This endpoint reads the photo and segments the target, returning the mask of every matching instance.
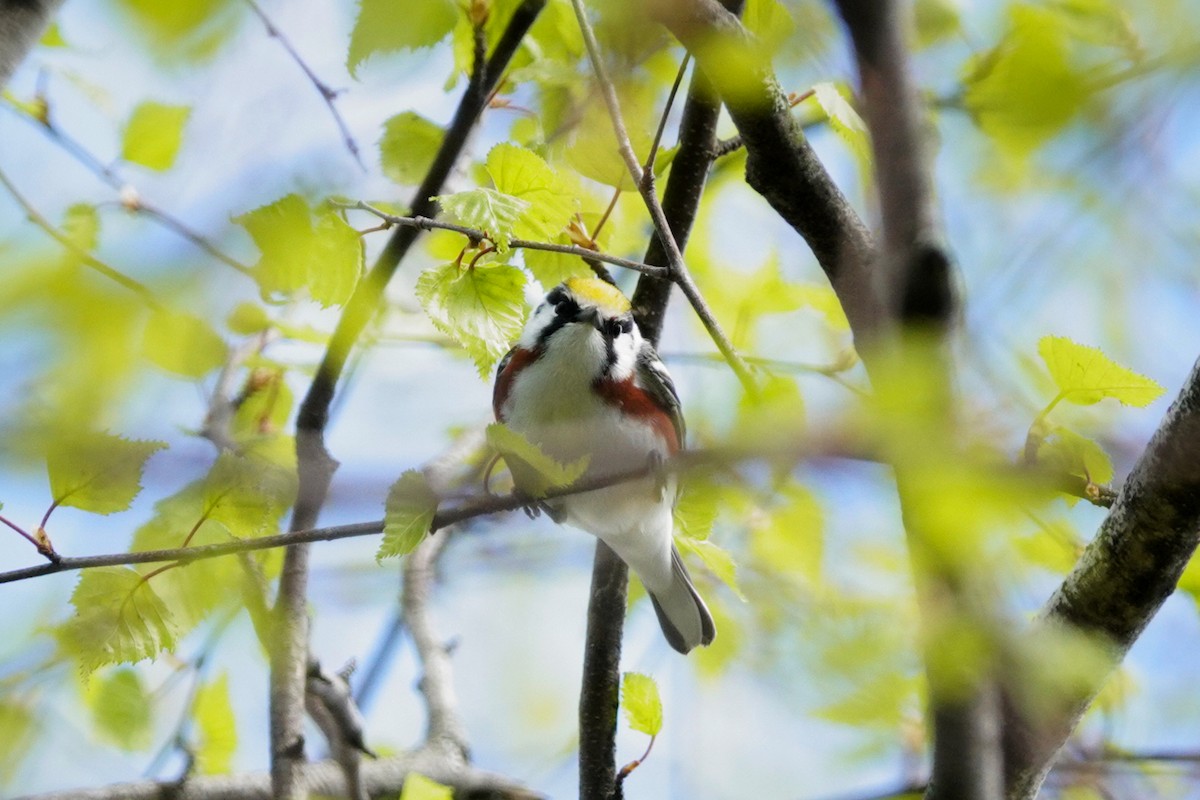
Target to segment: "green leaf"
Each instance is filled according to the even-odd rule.
[[[1042,442],[1038,450],[1038,460],[1066,474],[1079,476],[1097,484],[1107,484],[1114,478],[1114,470],[1112,462],[1108,455],[1097,442],[1062,427],[1053,430]]]
[[[770,53],[775,53],[795,30],[795,22],[786,8],[777,0],[747,0],[742,16],[743,24]]]
[[[1065,337],[1046,336],[1039,340],[1038,351],[1060,392],[1063,400],[1080,405],[1092,405],[1106,398],[1112,398],[1127,406],[1144,407],[1156,400],[1165,391],[1158,383],[1114,362],[1097,348],[1079,344]]]
[[[497,191],[528,203],[514,226],[515,237],[548,241],[561,233],[576,210],[576,200],[557,173],[542,158],[531,151],[508,143],[502,143],[493,147],[487,157],[486,168],[494,183]]]
[[[522,259],[527,269],[540,284],[547,289],[556,286],[571,277],[592,277],[592,269],[578,256],[562,253],[529,249],[524,249],[522,253]],[[554,244],[571,245],[570,239],[565,235],[561,234],[548,240]]]
[[[51,23],[39,41],[39,46],[50,48],[65,48],[69,46],[63,37],[57,21]]]
[[[428,534],[438,507],[438,498],[423,473],[417,470],[408,470],[390,487],[386,503],[384,522],[384,535],[376,556],[377,562],[388,557],[405,555],[413,550]]]
[[[586,455],[568,464],[562,464],[546,454],[522,435],[501,423],[493,423],[486,428],[486,437],[489,445],[504,457],[506,463],[523,491],[534,497],[543,496],[548,489],[568,486],[580,478],[586,470],[589,460]]]
[[[622,675],[621,696],[621,705],[625,713],[627,721],[632,729],[653,737],[658,735],[662,728],[663,713],[657,685],[651,677],[639,673],[627,672]]]
[[[820,579],[823,550],[823,514],[815,496],[805,488],[796,484],[790,484],[778,492],[778,497],[782,502],[754,526],[750,539],[751,553],[762,569],[786,577],[815,583]]]
[[[266,311],[256,304],[245,302],[238,304],[230,313],[226,320],[226,325],[232,332],[244,335],[249,335],[259,333],[270,327],[272,323]]]
[[[105,433],[76,434],[53,443],[47,455],[47,465],[52,496],[57,503],[100,514],[107,514],[128,509],[141,489],[140,481],[145,463],[150,456],[168,445],[158,441],[135,441]]]
[[[152,659],[175,646],[175,624],[171,613],[147,581],[143,581],[139,573],[127,567],[103,567],[84,571],[71,597],[76,614],[58,629],[59,640],[65,651],[79,662],[86,674],[105,664],[132,663],[145,659]]]
[[[93,251],[99,243],[100,221],[95,207],[85,203],[77,203],[69,207],[64,215],[61,227],[62,231],[71,242],[84,251]]]
[[[146,750],[153,742],[153,714],[151,702],[137,670],[126,667],[115,670],[102,678],[90,681],[87,688],[86,701],[92,715],[97,733],[105,740],[126,751]]]
[[[12,780],[26,755],[32,750],[39,727],[39,719],[29,707],[22,702],[12,698],[0,698],[0,731],[5,732],[0,738],[0,786],[7,784]]]
[[[382,170],[388,178],[402,185],[416,185],[422,181],[434,159],[445,134],[440,126],[412,111],[406,111],[392,117],[385,122],[383,135],[379,143]]]
[[[457,224],[482,231],[494,242],[501,253],[507,252],[511,239],[517,237],[516,226],[531,206],[530,202],[487,188],[477,188],[449,195],[435,197],[445,216]]]
[[[405,777],[399,800],[452,800],[454,794],[452,789],[420,774],[415,772],[409,772]]]
[[[373,55],[433,46],[451,32],[458,18],[458,12],[454,0],[422,0],[418,3],[398,2],[394,0],[362,0],[352,33],[347,60],[348,71],[356,79],[359,66]]]
[[[846,98],[846,89],[833,83],[823,82],[812,86],[813,98],[825,113],[834,131],[859,159],[869,162],[871,150],[868,130],[864,121]]]
[[[495,364],[519,335],[525,322],[524,274],[520,269],[507,265],[478,265],[474,268],[463,268],[453,263],[425,270],[417,281],[416,294],[435,327],[461,343],[475,363],[481,377],[487,376]]]
[[[956,35],[962,30],[957,0],[916,0],[913,8],[916,28],[916,41],[918,48],[925,48]]]
[[[280,465],[249,455],[242,455],[227,451],[218,456],[203,483],[203,517],[223,524],[232,535],[242,538],[253,538],[274,530],[284,510],[291,505],[296,489],[296,478],[290,465]]]
[[[190,314],[159,309],[152,313],[147,324],[143,341],[143,351],[150,362],[167,371],[193,378],[200,378],[224,364],[228,356],[228,349],[224,341],[203,318]]]
[[[710,535],[721,505],[722,488],[708,480],[689,476],[683,483],[674,510],[675,527],[681,536],[697,540],[706,540]]]
[[[236,750],[238,741],[236,721],[229,695],[228,675],[223,672],[218,679],[200,687],[196,694],[192,710],[197,733],[193,751],[196,759],[196,769],[199,774],[208,775],[228,774],[231,770],[233,756]]]
[[[147,101],[136,107],[125,127],[122,146],[122,159],[145,166],[156,171],[165,171],[174,164],[182,142],[184,127],[191,112],[188,106],[176,106]]]
[[[313,212],[306,201],[298,195],[292,194],[235,218],[235,222],[244,226],[262,254],[254,270],[262,292],[267,299],[279,294],[289,296],[305,288],[312,299],[327,307],[344,303],[350,296],[361,274],[363,257],[362,244],[357,232],[332,211]]]
[[[691,552],[700,558],[706,566],[720,581],[728,586],[741,600],[746,601],[746,596],[742,593],[737,580],[737,566],[731,554],[722,548],[708,540],[696,539],[682,535],[676,535],[675,540],[681,551]]]
[[[1088,74],[1070,64],[1067,30],[1061,16],[1050,9],[1017,3],[1009,8],[1009,27],[1003,39],[989,52],[971,62],[964,77],[964,103],[980,128],[1004,150],[1017,155],[1027,154],[1066,127],[1080,110],[1089,96]]]
[[[306,284],[311,298],[326,307],[343,305],[349,299],[358,283],[363,267],[363,245],[358,232],[336,213],[324,212],[317,215]]]
[[[237,16],[227,12],[233,4],[231,0],[173,0],[169,3],[158,0],[118,0],[118,5],[131,14],[145,36],[145,40],[159,56],[172,60],[181,58],[192,59],[210,57],[230,35]]]

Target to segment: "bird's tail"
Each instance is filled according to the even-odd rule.
[[[667,642],[678,652],[685,654],[697,646],[710,644],[715,637],[715,628],[712,616],[694,586],[677,549],[672,544],[672,578],[670,586],[664,591],[649,594]]]

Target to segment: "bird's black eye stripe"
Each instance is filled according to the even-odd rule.
[[[621,333],[631,333],[633,329],[633,320],[627,317],[625,318],[621,318],[619,322],[619,329]]]
[[[550,304],[556,306],[564,299],[566,298],[566,293],[562,286],[556,286],[546,297],[546,301]]]
[[[631,332],[633,328],[633,320],[628,317],[612,318],[605,323],[606,331],[609,337],[614,339],[622,334],[627,334]]]
[[[556,306],[556,312],[558,316],[567,319],[574,319],[580,312],[580,308],[577,302],[570,298],[564,297]]]

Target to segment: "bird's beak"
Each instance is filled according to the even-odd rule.
[[[603,326],[599,310],[595,308],[580,312],[579,323],[589,324],[597,330],[603,333]]]

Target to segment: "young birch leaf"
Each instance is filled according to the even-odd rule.
[[[54,443],[47,455],[47,465],[52,496],[57,503],[100,514],[108,514],[128,509],[141,488],[140,480],[145,463],[152,454],[167,446],[165,442],[128,440],[118,436],[100,433],[73,436]]]
[[[865,123],[857,112],[847,100],[841,89],[833,83],[824,82],[813,85],[814,99],[827,116],[834,131],[860,160],[870,163],[870,143],[868,131]]]
[[[451,788],[441,784],[416,772],[409,772],[405,777],[399,800],[452,800],[454,794]]]
[[[383,539],[376,555],[377,562],[385,558],[404,555],[412,551],[428,533],[438,508],[438,498],[422,472],[408,469],[389,489],[385,510]]]
[[[661,730],[663,721],[662,707],[657,685],[651,677],[638,673],[628,672],[623,674],[621,690],[621,705],[625,713],[627,721],[632,729],[650,736],[657,736]]]
[[[97,731],[103,739],[126,751],[135,751],[147,748],[153,743],[152,734],[153,714],[151,702],[138,672],[131,668],[121,668],[100,679],[90,681],[87,688],[86,701],[92,715]]]
[[[122,158],[130,162],[140,164],[156,171],[165,171],[174,164],[182,142],[184,127],[190,114],[189,107],[168,105],[149,101],[141,104],[133,111],[124,131],[122,149]]]
[[[1044,439],[1038,451],[1038,460],[1051,466],[1066,474],[1079,476],[1098,484],[1107,484],[1114,478],[1114,467],[1109,456],[1097,442],[1067,429],[1059,427]]]
[[[372,55],[433,46],[451,32],[458,17],[457,7],[453,0],[422,0],[416,3],[397,2],[393,0],[362,0],[352,33],[346,66],[352,77],[357,78],[358,67]]]
[[[485,232],[496,245],[500,253],[507,252],[511,239],[517,236],[515,227],[531,206],[530,202],[489,188],[477,188],[449,195],[439,196],[435,198],[441,206],[444,215],[458,224]]]
[[[441,144],[444,134],[440,126],[412,111],[406,111],[393,116],[385,122],[383,135],[379,143],[382,170],[386,177],[402,185],[416,185],[423,179]]]
[[[298,195],[292,194],[239,216],[233,220],[247,230],[262,255],[253,270],[264,296],[289,295],[306,288],[312,299],[327,307],[344,303],[353,291],[361,272],[362,246],[358,234],[336,214],[328,211],[314,215],[307,202]]]
[[[191,378],[200,378],[224,364],[228,355],[228,348],[224,341],[205,320],[195,315],[159,309],[151,314],[143,338],[143,350],[148,360],[164,370]]]
[[[217,680],[200,687],[196,694],[192,710],[197,732],[197,740],[194,745],[197,773],[204,775],[228,774],[231,770],[232,759],[237,747],[237,730],[235,717],[229,695],[228,675],[224,672]]]
[[[86,674],[105,664],[132,663],[145,659],[153,659],[162,652],[174,648],[176,632],[173,616],[147,581],[142,581],[140,573],[127,567],[104,567],[84,571],[71,597],[76,614],[58,629],[59,640],[66,652],[77,660]]]
[[[796,24],[788,10],[777,0],[748,0],[745,5],[743,16],[743,24],[769,52],[775,53],[795,30]]]
[[[348,301],[356,286],[361,275],[364,255],[362,241],[357,231],[335,212],[325,212],[317,215],[308,267],[307,286],[311,298],[325,307],[339,306]]]
[[[591,268],[579,256],[539,250],[527,249],[522,252],[523,263],[535,279],[544,287],[553,287],[572,277],[590,277],[592,273]],[[567,245],[572,244],[567,236],[561,234],[548,240],[552,243]]]
[[[586,455],[568,464],[562,464],[544,453],[535,445],[519,433],[500,423],[493,423],[486,428],[486,437],[489,445],[503,456],[510,470],[521,475],[520,484],[525,492],[536,498],[544,495],[548,489],[568,486],[580,478],[586,470],[589,460]]]
[[[518,238],[549,240],[561,233],[576,209],[576,201],[559,176],[542,158],[531,151],[508,143],[502,143],[493,147],[487,157],[486,168],[499,192],[529,203],[513,227]]]
[[[462,268],[452,263],[427,270],[421,274],[416,287],[416,295],[435,326],[461,344],[473,360],[481,377],[486,377],[520,332],[525,321],[524,274],[520,269],[507,265],[480,265],[473,268]]]
[[[1079,344],[1065,337],[1047,336],[1039,340],[1038,351],[1065,401],[1080,405],[1092,405],[1106,398],[1112,398],[1125,405],[1144,408],[1158,398],[1165,390],[1158,383],[1114,362],[1097,348]]]

